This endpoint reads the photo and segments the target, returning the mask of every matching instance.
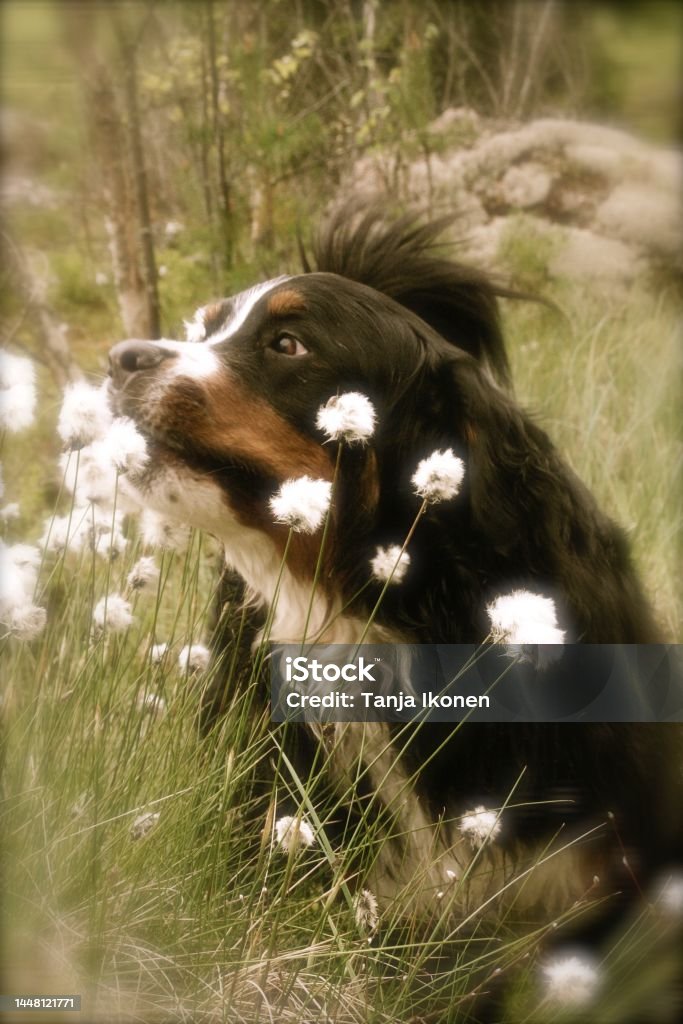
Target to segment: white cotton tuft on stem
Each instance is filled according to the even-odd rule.
[[[121,595],[116,593],[110,593],[96,604],[93,613],[93,625],[95,632],[101,632],[106,629],[112,632],[122,632],[132,624],[133,620],[130,603]]]
[[[451,448],[443,451],[436,451],[420,462],[412,478],[412,482],[417,495],[432,504],[451,499],[458,494],[465,472],[465,467],[463,461],[455,455]]]
[[[163,550],[171,550],[179,553],[186,550],[190,541],[190,529],[187,525],[171,522],[150,509],[144,509],[140,517],[140,530],[143,543],[149,547],[158,547]]]
[[[286,853],[304,847],[310,847],[315,841],[315,835],[312,828],[305,817],[297,818],[290,816],[284,816],[275,823],[275,836],[278,846]]]
[[[375,555],[371,560],[371,566],[373,577],[380,582],[389,582],[393,584],[398,584],[403,580],[410,565],[410,556],[407,551],[403,551],[399,545],[392,545],[385,547],[378,547]]]
[[[181,671],[192,674],[202,672],[206,670],[210,664],[211,652],[207,647],[201,644],[192,644],[184,646],[178,655],[178,664]]]
[[[374,433],[376,418],[374,406],[366,396],[357,392],[347,392],[340,395],[331,397],[325,405],[321,406],[317,413],[316,424],[320,430],[324,432],[330,440],[343,441],[349,444],[366,443]]]
[[[494,641],[511,645],[524,645],[541,644],[562,645],[565,641],[565,632],[559,628],[554,601],[548,597],[525,590],[516,590],[507,595],[503,595],[497,598],[486,608],[491,624],[492,637]]]
[[[600,983],[600,976],[596,966],[576,955],[563,958],[559,958],[545,965],[542,969],[545,983],[546,997],[553,1002],[568,1007],[584,1006],[594,999]]]
[[[103,438],[112,424],[112,417],[104,390],[100,388],[96,388],[84,382],[77,382],[68,386],[65,390],[57,426],[58,432],[66,447],[72,449],[80,449],[96,440]]]
[[[376,931],[379,921],[379,915],[378,902],[373,892],[369,889],[365,888],[354,895],[353,904],[354,915],[356,923],[361,930],[372,932]]]
[[[500,834],[501,828],[500,816],[494,812],[481,805],[461,816],[459,827],[461,832],[469,841],[474,848],[479,848],[489,841],[493,841]]]
[[[102,440],[94,443],[93,448],[97,447],[103,459],[108,460],[118,473],[137,473],[147,464],[149,457],[146,440],[140,433],[132,420],[124,416],[114,419],[108,431]]]
[[[331,502],[332,486],[328,481],[304,476],[300,478],[285,481],[276,495],[270,499],[270,507],[277,521],[290,527],[294,532],[313,533],[320,529]]]
[[[160,576],[160,572],[154,560],[151,556],[143,556],[135,563],[127,577],[127,585],[132,590],[138,591],[149,587],[157,582]]]
[[[34,364],[30,359],[14,355],[4,350],[0,350],[0,428],[13,433],[29,427],[34,422],[36,401],[35,370]]]

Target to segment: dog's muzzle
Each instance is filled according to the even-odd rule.
[[[166,350],[154,342],[144,340],[131,339],[116,343],[109,352],[109,374],[115,387],[121,389],[132,375],[139,372],[154,369],[167,359],[175,357],[175,353]]]

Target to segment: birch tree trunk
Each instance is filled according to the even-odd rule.
[[[129,123],[124,120],[108,66],[98,50],[99,42],[95,39],[97,25],[108,11],[98,4],[86,11],[79,7],[65,8],[68,43],[82,71],[82,86],[87,122],[103,205],[118,304],[125,335],[129,337],[154,338],[159,336],[159,305],[145,170],[139,120],[134,49],[120,54],[124,62],[124,102]]]

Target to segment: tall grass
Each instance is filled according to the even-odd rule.
[[[132,522],[124,554],[105,559],[88,551],[45,554],[36,598],[49,609],[46,631],[31,644],[3,638],[5,936],[11,936],[12,989],[82,992],[85,1020],[385,1022],[466,1020],[477,1013],[475,996],[508,974],[515,977],[507,1019],[547,1020],[537,973],[557,922],[548,919],[523,937],[507,917],[460,905],[460,881],[435,899],[431,919],[418,921],[410,910],[411,892],[401,893],[376,929],[358,922],[352,895],[352,881],[371,865],[393,824],[361,811],[361,827],[334,845],[328,829],[354,791],[331,792],[321,762],[303,779],[282,751],[285,728],[268,722],[257,674],[236,675],[229,658],[203,676],[178,666],[180,649],[207,636],[219,555],[212,539],[194,534],[185,551],[156,551],[159,584],[131,596],[134,622],[125,632],[93,634],[92,610],[103,595],[126,590],[126,576],[144,548]],[[607,510],[628,528],[639,565],[668,635],[675,638],[681,613],[675,561],[678,521],[675,504],[677,461],[674,302],[642,292],[607,302],[566,287],[556,298],[572,313],[570,322],[543,308],[522,305],[506,312],[518,395],[538,416]],[[609,955],[616,981],[604,999],[604,1020],[623,1005],[635,964],[660,934],[646,908]],[[284,796],[292,798],[317,835],[311,848],[284,852],[274,836]],[[229,678],[226,714],[208,738],[198,735],[197,708],[216,671]],[[155,664],[151,646],[169,643],[165,658]]]

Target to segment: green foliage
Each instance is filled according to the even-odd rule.
[[[534,223],[534,219],[523,214],[516,214],[507,219],[498,250],[498,256],[513,280],[523,287],[533,290],[542,289],[548,283],[548,267],[558,241],[546,226],[542,231]]]
[[[60,309],[64,309],[70,320],[76,312],[79,317],[90,307],[97,309],[107,308],[108,304],[101,285],[97,284],[92,274],[87,271],[81,253],[72,248],[53,253],[51,265],[55,281],[53,301]]]
[[[647,2],[613,3],[602,1],[591,5],[587,15],[586,42],[590,64],[590,74],[585,105],[597,117],[627,119],[634,131],[669,145],[675,135],[680,104],[678,77],[670,72],[681,65],[683,28],[680,5],[666,0],[651,0]]]

